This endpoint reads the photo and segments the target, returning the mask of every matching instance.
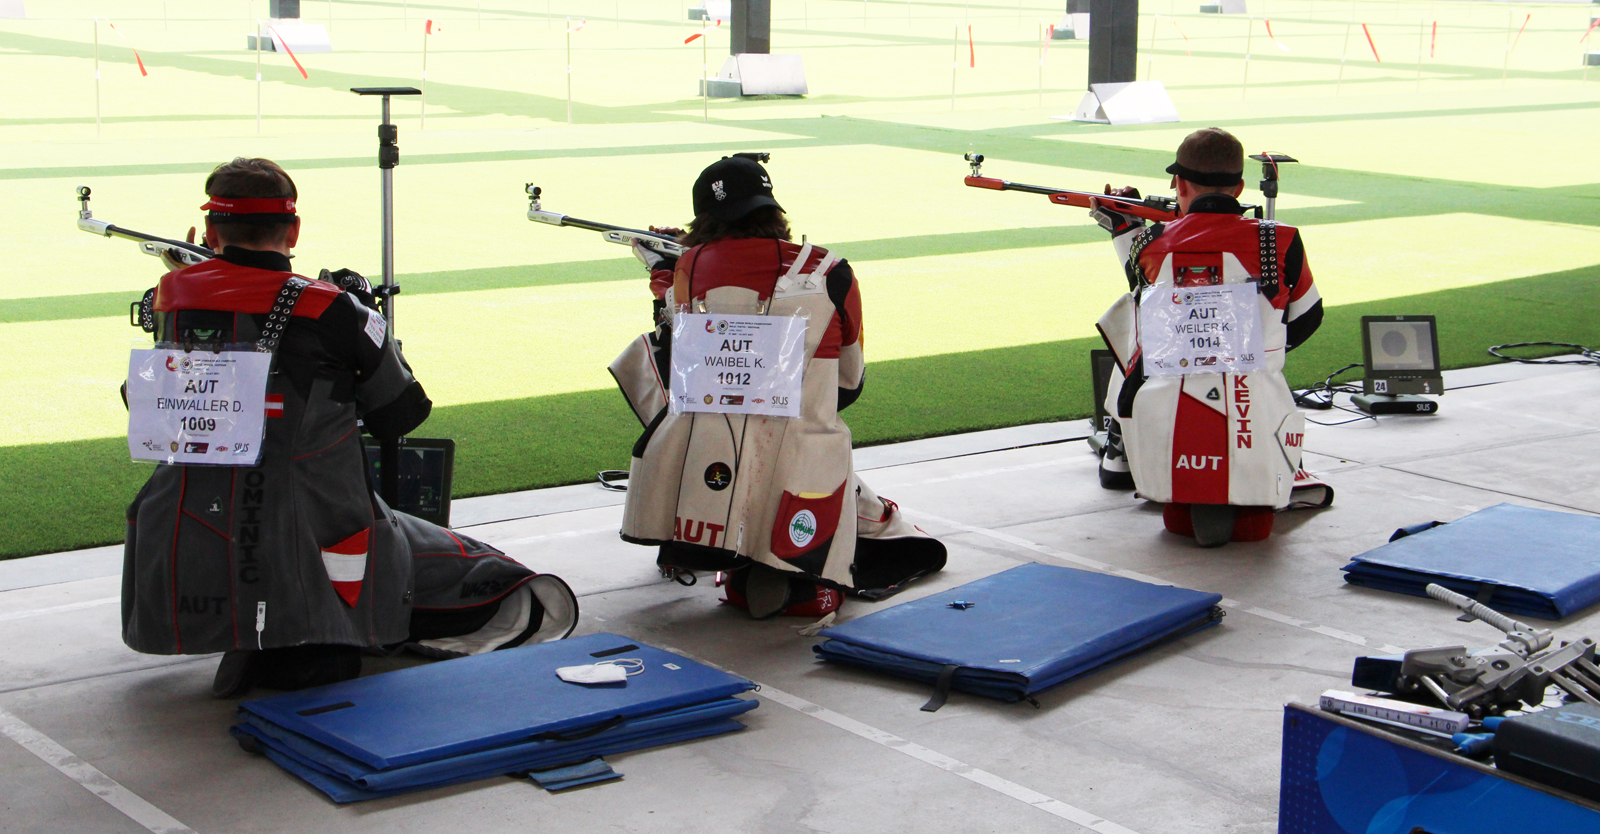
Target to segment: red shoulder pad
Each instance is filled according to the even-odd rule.
[[[284,283],[293,273],[259,269],[213,259],[163,276],[158,285],[154,309],[161,312],[188,310],[213,310],[252,314],[269,313]],[[320,317],[343,292],[328,282],[307,279],[311,282],[302,292],[293,315],[315,319]]]

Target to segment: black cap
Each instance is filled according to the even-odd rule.
[[[705,169],[699,176],[692,189],[693,210],[696,216],[710,215],[724,222],[733,222],[762,207],[769,206],[782,208],[772,196],[772,183],[765,169],[753,160],[741,157],[726,157]]]

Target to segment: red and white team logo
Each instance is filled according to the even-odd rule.
[[[370,529],[360,532],[335,544],[321,548],[321,555],[328,576],[336,592],[348,606],[353,607],[357,604],[363,584],[368,558]]]

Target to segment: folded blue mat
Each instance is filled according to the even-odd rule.
[[[623,775],[616,771],[603,759],[597,757],[583,762],[528,773],[529,779],[548,791],[554,792],[595,783],[620,779]]]
[[[1434,582],[1510,615],[1559,620],[1600,601],[1600,518],[1500,503],[1449,523],[1402,538],[1357,556],[1342,569],[1349,584],[1424,597],[1426,585]]]
[[[1222,618],[1221,595],[1153,584],[1099,573],[1034,563],[1017,567],[971,583],[881,611],[820,632],[826,641],[813,647],[819,658],[868,668],[1002,700],[1015,701],[1087,673],[1154,644],[1216,624]],[[971,603],[967,608],[950,607],[955,602]]]
[[[598,634],[432,664],[243,703],[233,733],[341,803],[554,765],[740,729],[732,717],[756,707],[757,701],[732,697],[755,688],[753,683],[680,656],[609,634]],[[644,671],[621,684],[586,686],[560,681],[555,669],[623,658],[642,660]]]

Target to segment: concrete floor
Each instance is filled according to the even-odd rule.
[[[841,616],[855,617],[1030,561],[1135,573],[1227,596],[1225,623],[1045,693],[1038,708],[954,693],[942,711],[921,713],[926,687],[815,661],[796,619],[755,622],[722,605],[708,580],[693,588],[661,580],[653,566],[653,550],[619,542],[620,496],[588,485],[458,502],[455,522],[538,570],[563,576],[583,598],[579,634],[608,630],[697,657],[763,683],[761,707],[745,716],[746,732],[609,758],[624,780],[557,795],[504,777],[343,808],[235,744],[225,731],[234,705],[207,696],[215,659],[138,656],[119,643],[117,548],[0,562],[0,776],[0,832],[138,832],[465,831],[512,826],[517,830],[678,832],[949,831],[1268,832],[1276,830],[1281,705],[1346,685],[1353,656],[1368,651],[1446,644],[1490,645],[1496,633],[1432,601],[1347,587],[1339,570],[1349,557],[1377,546],[1398,526],[1459,516],[1500,502],[1600,514],[1600,373],[1592,368],[1494,366],[1448,374],[1441,414],[1308,428],[1306,464],[1338,490],[1333,509],[1282,514],[1270,541],[1206,551],[1162,531],[1160,507],[1097,487],[1094,459],[1081,441],[1027,446],[1082,435],[1083,424],[1052,424],[859,450],[864,478],[950,547],[949,568],[884,604],[848,600]],[[1600,635],[1599,608],[1558,626],[1564,636]],[[1350,415],[1316,411],[1311,418],[1330,423]],[[401,661],[369,661],[370,672],[395,668]]]

